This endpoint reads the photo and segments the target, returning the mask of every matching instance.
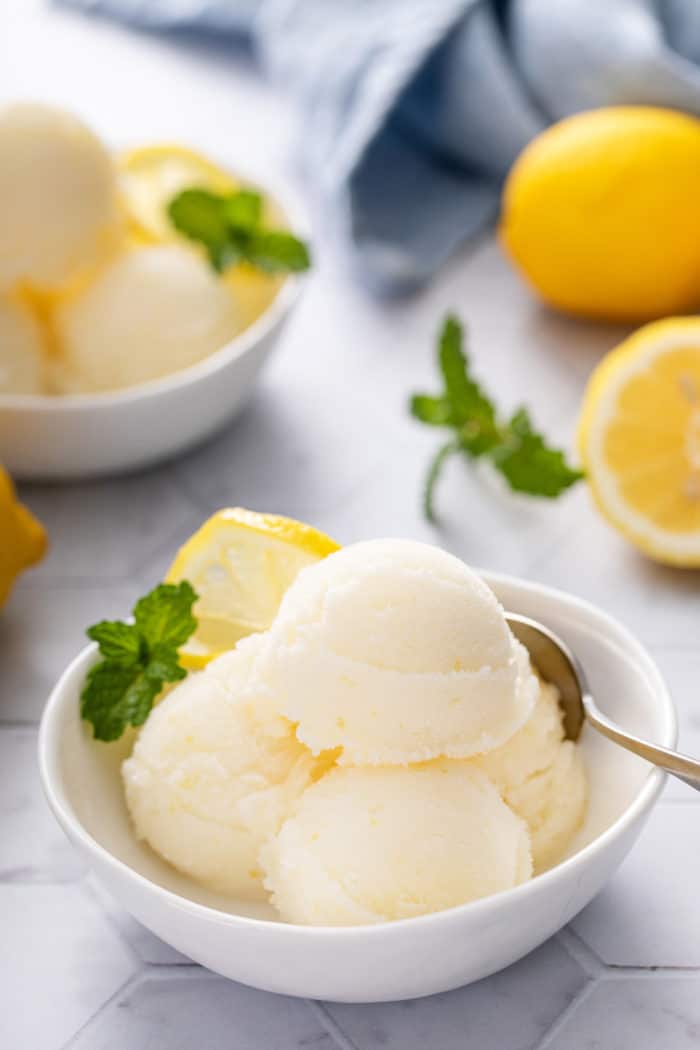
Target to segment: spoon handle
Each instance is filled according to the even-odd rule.
[[[625,731],[608,719],[599,709],[589,694],[584,694],[583,701],[587,720],[597,731],[619,745],[688,784],[692,788],[700,791],[700,761],[694,759],[682,754],[645,741]]]

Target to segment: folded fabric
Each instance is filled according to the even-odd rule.
[[[356,258],[358,272],[379,291],[407,291],[426,281],[458,246],[489,224],[497,214],[502,180],[522,147],[548,123],[576,111],[609,104],[653,104],[700,112],[700,6],[696,0],[219,0],[57,0],[74,8],[103,13],[149,29],[193,29],[216,34],[246,34],[272,79],[296,96],[304,112],[305,141],[300,145],[308,171],[340,219]]]

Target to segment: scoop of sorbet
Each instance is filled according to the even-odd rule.
[[[282,713],[297,724],[297,735],[313,752],[342,747],[341,764],[398,764],[428,760],[438,756],[463,757],[490,750],[504,742],[528,719],[538,689],[525,652],[513,639],[500,606],[490,589],[460,560],[434,547],[406,540],[379,540],[351,545],[302,571],[286,594],[260,655],[259,672]]]
[[[131,757],[122,764],[127,803],[138,835],[176,868],[214,890],[235,895],[263,896],[257,855],[263,842],[276,831],[305,787],[311,783],[317,762],[294,735],[289,724],[253,700],[242,700],[260,641],[254,636],[172,689],[150,715],[137,740]]]
[[[409,768],[397,767],[336,768],[312,786],[303,795],[278,835],[260,852],[266,884],[281,915],[288,921],[314,925],[352,925],[406,918],[455,906],[517,885],[531,877],[530,844],[526,824],[508,808],[486,776],[462,762],[440,761]]]

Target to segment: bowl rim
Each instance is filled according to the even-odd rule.
[[[50,695],[41,718],[38,739],[38,758],[41,783],[50,808],[69,838],[78,841],[86,852],[114,869],[122,876],[134,881],[147,893],[154,893],[176,908],[209,922],[213,921],[231,928],[246,928],[286,937],[303,937],[312,940],[333,937],[342,941],[402,935],[403,930],[454,922],[462,915],[486,915],[511,902],[526,903],[529,897],[565,876],[577,867],[582,867],[652,807],[664,786],[666,775],[659,767],[651,767],[634,798],[616,820],[588,844],[552,868],[513,888],[447,909],[383,923],[348,926],[312,926],[240,915],[196,902],[154,882],[117,857],[92,837],[79,820],[70,805],[64,807],[54,787],[52,763],[57,750],[59,717],[66,697],[65,682],[79,666],[87,665],[97,648],[94,642],[81,650],[63,671]],[[477,574],[489,584],[524,587],[532,593],[565,601],[573,608],[606,619],[624,639],[626,645],[642,662],[646,672],[654,679],[655,693],[663,718],[662,746],[675,747],[678,730],[676,709],[665,682],[655,662],[640,641],[622,623],[595,604],[570,593],[508,574],[476,569]]]
[[[222,346],[199,361],[175,372],[127,387],[91,393],[51,395],[47,394],[16,394],[0,392],[0,412],[11,411],[29,416],[36,413],[51,414],[65,414],[139,402],[191,386],[219,372],[235,361],[255,350],[289,313],[300,297],[306,278],[305,274],[291,273],[284,277],[276,296],[254,322]],[[220,168],[243,184],[255,186],[279,204],[289,224],[290,231],[301,237],[309,238],[310,225],[307,213],[293,194],[273,181],[259,177],[254,170],[232,165],[217,159],[214,153],[207,151],[207,156],[215,161]],[[161,242],[143,247],[162,247]]]

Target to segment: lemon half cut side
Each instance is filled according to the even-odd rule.
[[[700,317],[670,319],[646,325],[605,358],[592,375],[585,393],[579,427],[579,447],[595,500],[605,516],[635,545],[659,562],[686,567],[700,567]]]

